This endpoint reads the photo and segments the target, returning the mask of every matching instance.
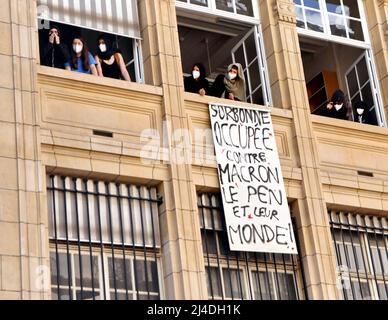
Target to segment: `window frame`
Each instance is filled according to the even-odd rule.
[[[307,20],[305,14],[305,9],[306,9],[318,12],[318,10],[321,14],[324,32],[320,32],[309,30],[306,28],[297,27],[298,34],[305,36],[342,44],[365,49],[371,49],[371,43],[367,23],[365,11],[362,0],[357,0],[357,3],[360,15],[359,19],[353,19],[361,22],[362,29],[363,33],[364,41],[352,39],[335,35],[332,35],[331,31],[330,26],[329,14],[336,15],[333,13],[329,13],[326,4],[326,0],[318,0],[320,6],[319,10],[302,5],[294,4],[295,8],[302,8],[303,12],[304,20],[305,25]],[[343,5],[343,0],[340,0],[342,7]],[[342,16],[346,16],[343,13]]]
[[[219,9],[217,9],[216,4],[216,0],[208,0],[208,6],[203,6],[196,4],[190,3],[190,0],[184,0],[187,2],[176,0],[176,8],[191,11],[195,11],[227,19],[238,20],[236,21],[247,22],[253,24],[260,24],[260,18],[259,5],[258,0],[251,0],[252,2],[253,13],[253,17],[240,14]],[[233,4],[234,4],[233,8],[235,9],[235,0],[233,0]]]

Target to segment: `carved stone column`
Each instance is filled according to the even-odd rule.
[[[260,1],[264,37],[271,87],[274,98],[274,107],[288,109],[293,113],[294,136],[299,152],[299,160],[303,178],[302,183],[304,198],[298,200],[295,204],[294,210],[297,220],[298,231],[302,245],[302,249],[300,253],[305,270],[309,299],[339,299],[339,292],[336,286],[336,261],[334,247],[329,244],[332,244],[328,213],[323,195],[318,149],[314,135],[307,93],[298,35],[296,25],[296,19],[294,5],[292,0]]]
[[[36,22],[36,2],[29,0],[2,0],[0,4],[0,64],[2,68],[2,75],[0,81],[1,110],[0,115],[0,264],[0,299],[40,299],[47,298],[49,293],[48,250],[46,204],[42,191],[42,180],[43,176],[40,158],[40,151],[36,78],[36,51],[34,46],[35,42]]]
[[[167,299],[208,299],[202,247],[195,186],[193,182],[192,171],[190,163],[177,163],[174,159],[177,154],[183,155],[187,160],[191,160],[189,148],[191,144],[182,139],[174,142],[173,135],[180,130],[189,130],[183,95],[184,91],[175,5],[175,0],[140,0],[139,5],[142,27],[142,35],[145,40],[144,56],[147,73],[147,82],[156,85],[160,85],[163,89],[163,117],[166,124],[168,141],[164,147],[168,149],[169,157],[170,179],[163,184],[165,200],[160,219],[162,232],[162,252]]]

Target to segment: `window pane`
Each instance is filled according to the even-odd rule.
[[[316,9],[320,9],[319,2],[319,0],[305,0],[304,2],[304,6],[307,7]]]
[[[309,10],[305,10],[306,15],[307,25],[308,29],[311,30],[319,32],[324,32],[324,30],[321,13],[316,11]]]
[[[92,283],[91,264],[91,260],[89,255],[81,255],[82,273],[82,286],[85,287],[92,288]],[[93,268],[94,288],[99,290],[99,282],[98,257],[92,257]],[[81,286],[81,273],[80,269],[79,254],[74,255],[74,262],[75,272],[76,286],[79,287]]]
[[[51,276],[51,280],[53,285],[68,286],[69,284],[69,279],[68,262],[69,262],[71,266],[71,261],[68,261],[67,256],[68,258],[67,254],[63,253],[58,253],[59,263],[57,263],[57,256],[54,252],[50,253]],[[59,270],[59,279],[58,276],[57,266],[58,264]],[[71,278],[71,273],[70,275],[70,285],[72,281]],[[70,256],[69,259],[71,258]]]
[[[249,68],[249,72],[251,85],[252,91],[255,91],[261,84],[260,72],[259,68],[258,61],[255,61]]]
[[[294,276],[290,274],[279,273],[281,274],[278,274],[279,282],[279,290],[282,296],[278,298],[280,299],[285,300],[297,300]]]
[[[365,83],[369,81],[369,74],[367,66],[365,56],[357,65],[357,70],[361,87],[364,86]]]
[[[354,68],[347,76],[347,80],[349,89],[350,96],[353,97],[359,90],[359,89],[356,72]]]
[[[203,230],[201,231],[202,235],[202,239],[203,251],[205,255],[210,254],[217,254],[217,247],[216,236],[216,232],[208,230]]]
[[[370,108],[373,106],[374,106],[374,102],[372,93],[370,84],[368,84],[362,89],[362,93],[363,101],[365,101]]]
[[[343,0],[344,6],[344,10],[346,15],[352,17],[356,18],[360,18],[360,15],[357,1],[355,0]]]
[[[257,91],[253,93],[252,97],[252,101],[254,104],[263,105],[264,105],[264,99],[263,94],[262,87],[257,90]]]
[[[271,273],[261,272],[259,274],[259,281],[258,285],[260,285],[262,298],[264,300],[274,300],[275,298],[275,290],[272,278]],[[256,293],[256,299],[259,299],[260,295],[260,292],[258,296]],[[256,276],[256,281],[258,280],[257,277],[257,273]]]
[[[329,19],[331,30],[331,34],[334,35],[343,37],[347,37],[346,31],[345,20],[342,16],[330,15],[329,14]]]
[[[145,265],[144,261],[136,261],[136,265],[135,270],[138,283],[138,290],[140,291],[147,292],[147,287],[149,292],[159,292],[158,274],[157,270],[157,266],[155,262],[153,261],[148,261],[146,262],[147,270],[145,270]]]
[[[132,290],[132,281],[130,269],[131,265],[131,261],[125,259],[125,267],[124,264],[124,259],[120,258],[114,258],[114,270],[113,267],[113,260],[110,256],[108,259],[109,267],[109,283],[111,288],[116,289]],[[127,282],[127,287],[126,285]]]
[[[95,291],[93,294],[93,291],[83,291],[81,294],[81,290],[77,290],[76,293],[76,300],[101,300],[101,296],[100,293]]]
[[[245,60],[244,49],[242,45],[241,45],[234,54],[235,60],[236,62],[241,64],[244,70],[246,68],[246,64]]]
[[[303,9],[299,7],[296,7],[297,26],[297,27],[304,28],[305,28],[305,24],[304,20]]]
[[[372,299],[370,290],[369,285],[367,282],[364,282],[352,281],[351,286],[352,284],[354,294],[353,299],[356,300],[370,300]],[[349,290],[349,296],[353,295],[352,294],[352,292],[350,288]],[[361,291],[362,289],[362,293]]]
[[[220,10],[231,12],[233,12],[233,4],[232,0],[216,0],[216,8]]]
[[[207,275],[207,283],[208,293],[209,297],[213,298],[222,298],[222,294],[221,281],[220,273],[218,268],[211,267],[207,267],[206,269]]]
[[[294,0],[294,3],[298,5],[301,5],[301,0]]]
[[[328,12],[340,14],[342,14],[342,8],[340,0],[326,0],[327,6],[327,8]]]
[[[347,21],[349,32],[349,36],[350,38],[355,40],[364,41],[364,38],[362,26],[361,22],[355,20],[349,19],[347,19]]]
[[[258,56],[256,44],[255,34],[254,32],[245,40],[245,44],[247,56],[248,65],[249,64],[254,60],[258,58]]]
[[[225,287],[225,294],[226,298],[241,299],[245,298],[245,286],[243,272],[240,270],[233,270],[223,269],[223,279]]]
[[[197,5],[206,6],[208,6],[208,0],[190,0],[190,3]]]
[[[60,289],[59,291],[59,295],[58,296],[58,292],[57,288],[53,288],[52,291],[52,300],[72,300],[72,295],[70,298],[69,294],[69,290],[64,289]]]
[[[380,300],[388,300],[388,285],[386,285],[383,283],[378,283],[378,287],[379,297]]]
[[[253,12],[252,1],[253,0],[236,0],[236,5],[237,13],[249,16],[254,16]]]

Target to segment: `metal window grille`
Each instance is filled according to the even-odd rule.
[[[198,201],[202,238],[203,249],[207,276],[208,291],[210,300],[298,300],[307,299],[305,282],[302,265],[299,256],[293,255],[258,253],[230,252],[229,247],[220,195],[202,194],[198,196]]]
[[[47,176],[48,200],[52,298],[62,300],[157,300],[162,298],[160,274],[160,240],[158,210],[159,199],[155,188],[151,188],[57,176]]]
[[[329,213],[333,240],[336,252],[338,268],[337,269],[337,287],[342,291],[344,300],[388,300],[388,223],[387,219],[383,217],[363,216],[356,214],[337,212],[333,211]]]

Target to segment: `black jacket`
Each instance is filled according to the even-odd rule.
[[[67,46],[61,43],[60,45],[48,43],[44,49],[42,53],[41,64],[47,66],[57,68],[64,69],[66,63],[70,63],[70,54]]]
[[[209,94],[209,83],[207,79],[205,78],[200,78],[197,80],[196,80],[191,76],[186,78],[185,77],[184,84],[186,93],[187,92],[196,93],[198,94],[201,89],[203,89],[205,90],[207,95]]]
[[[348,110],[346,106],[346,104],[344,104],[342,108],[338,111],[334,107],[330,110],[326,108],[325,113],[326,116],[328,117],[345,120],[348,120]]]

